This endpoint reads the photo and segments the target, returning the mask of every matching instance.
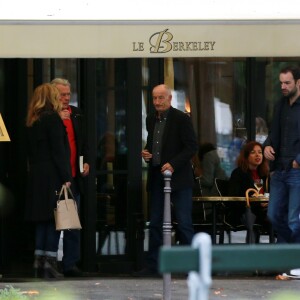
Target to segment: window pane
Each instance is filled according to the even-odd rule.
[[[182,110],[190,113],[197,133],[199,138],[199,143],[209,142],[216,145],[224,168],[228,176],[230,175],[232,170],[235,166],[235,161],[243,143],[247,140],[248,132],[245,122],[246,116],[246,84],[245,59],[209,59],[197,58],[195,59],[174,59],[174,68],[175,106]]]
[[[78,73],[77,72],[77,59],[55,59],[55,72],[54,76],[57,78],[63,78],[68,80],[71,84],[71,92],[72,92],[71,96],[70,105],[78,106],[80,101],[78,98],[77,85],[78,87],[77,77]],[[51,80],[53,79],[52,77]]]
[[[126,112],[127,90],[127,79],[126,60],[122,59],[99,59],[97,62],[97,88],[96,118],[97,122],[97,157],[96,161],[97,179],[97,209],[98,238],[99,242],[98,247],[98,254],[124,254],[125,250],[125,234],[127,210],[127,156],[128,152],[127,141],[127,125]],[[115,246],[110,246],[111,237]],[[113,237],[111,235],[118,235]]]

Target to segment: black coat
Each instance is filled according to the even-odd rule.
[[[66,130],[59,115],[51,111],[42,114],[40,120],[36,121],[32,127],[27,128],[27,142],[29,173],[28,180],[27,199],[25,215],[25,219],[32,221],[45,221],[53,219],[53,210],[56,205],[57,200],[56,191],[60,191],[62,184],[72,180],[70,162],[70,150]]]
[[[84,158],[84,163],[89,163],[88,150],[88,146],[86,142],[85,141],[85,128],[84,124],[83,115],[81,111],[78,107],[72,106],[70,106],[72,111],[71,115],[71,119],[73,124],[76,142],[77,152],[78,159],[77,162],[79,161],[79,156],[83,156]]]
[[[232,173],[229,182],[229,193],[227,193],[231,196],[237,196],[244,197],[246,194],[246,190],[250,188],[251,188],[255,189],[254,182],[250,172],[244,172],[241,168],[237,168],[232,171]],[[265,176],[260,178],[264,179],[263,180],[263,186],[265,193],[266,191],[266,181],[267,177]]]
[[[228,195],[233,196],[241,197],[245,197],[247,189],[251,188],[255,189],[254,182],[250,172],[245,172],[239,167],[232,171],[231,176],[229,182],[229,186]],[[229,202],[226,206],[229,213],[227,216],[227,223],[236,225],[240,223],[241,217],[245,212],[246,203]],[[268,223],[267,218],[267,207],[262,207],[260,203],[256,202],[251,202],[251,208],[252,212],[256,215],[256,223],[264,225]],[[266,187],[266,182],[267,176],[260,176],[263,180],[263,187],[265,192],[267,192]]]
[[[283,138],[282,136],[281,138],[281,128],[282,126],[281,117],[284,105],[286,101],[289,101],[287,97],[282,97],[276,104],[274,110],[273,116],[273,120],[271,125],[271,129],[267,138],[263,145],[264,147],[268,146],[272,146],[275,152],[275,159],[274,161],[270,161],[270,171],[274,171],[279,158],[280,158],[280,144]],[[299,96],[293,106],[298,112],[300,115],[300,98]],[[294,149],[297,150],[297,154],[295,158],[294,158],[299,164],[300,160],[300,149]],[[300,118],[298,118],[297,131],[298,136],[300,139]],[[291,167],[292,165],[292,160],[290,166]]]
[[[171,187],[173,191],[178,189],[191,188],[194,186],[194,179],[191,160],[193,156],[197,153],[198,145],[190,116],[172,107],[170,107],[162,139],[161,160],[161,166],[168,162],[171,164],[174,170],[171,181]],[[155,114],[147,116],[146,125],[148,133],[147,142],[145,149],[148,149],[152,154],[153,135],[155,124]],[[148,186],[151,180],[151,166],[149,169]],[[150,167],[151,165],[151,159],[150,161]]]
[[[79,157],[83,155],[83,163],[88,163],[89,165],[89,156],[88,145],[86,142],[85,133],[85,129],[83,115],[80,109],[77,107],[70,105],[71,109],[71,118],[74,130],[76,146],[77,151],[76,168],[77,169],[76,176],[76,180],[81,193],[83,192],[83,178],[80,174],[79,165]]]

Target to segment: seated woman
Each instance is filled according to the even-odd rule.
[[[229,196],[245,196],[247,189],[252,188],[256,189],[255,182],[262,180],[264,186],[259,191],[260,195],[268,192],[267,181],[268,183],[269,170],[268,161],[264,158],[262,145],[254,140],[244,145],[237,160],[237,168],[233,170],[229,182]],[[251,210],[256,215],[256,219],[255,223],[261,225],[265,228],[269,229],[270,225],[267,218],[267,203],[255,203],[251,203]],[[241,223],[241,218],[245,210],[245,204],[239,204],[233,203],[231,208],[232,210],[230,218],[230,221],[234,223]],[[257,241],[258,243],[259,236],[257,236]]]

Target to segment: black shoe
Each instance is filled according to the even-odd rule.
[[[260,271],[256,270],[257,271],[253,274],[256,276],[269,277],[275,277],[282,272],[278,271],[263,271],[265,270]]]
[[[46,260],[45,256],[36,255],[35,258],[33,265],[34,275],[35,278],[44,278],[44,270],[45,258]]]
[[[64,276],[67,277],[82,277],[83,275],[82,271],[76,266],[73,266],[72,268],[65,271],[64,272]]]
[[[64,277],[64,275],[60,273],[58,267],[56,257],[47,257],[45,258],[44,269],[44,277],[47,278],[54,278],[59,279]]]
[[[161,275],[155,270],[149,268],[145,268],[141,270],[133,273],[132,275],[135,277],[155,277],[153,278],[161,277]]]

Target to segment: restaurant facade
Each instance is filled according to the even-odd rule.
[[[224,169],[229,176],[235,165],[235,160],[243,143],[248,140],[263,142],[267,135],[274,104],[281,95],[278,75],[281,68],[288,65],[300,65],[300,40],[295,38],[298,34],[300,27],[299,21],[225,21],[119,22],[79,21],[0,21],[0,111],[10,138],[11,142],[0,142],[0,273],[19,275],[30,271],[33,253],[33,225],[24,221],[24,208],[26,197],[27,163],[26,154],[25,121],[28,102],[35,87],[56,77],[68,78],[72,86],[71,103],[80,107],[84,114],[91,167],[89,176],[85,180],[85,193],[81,202],[82,240],[81,267],[85,272],[100,273],[127,274],[140,267],[148,244],[148,199],[146,190],[147,168],[140,155],[146,140],[145,116],[152,111],[151,89],[157,84],[166,83],[173,89],[172,105],[191,116],[199,143],[210,142],[216,145]]]

